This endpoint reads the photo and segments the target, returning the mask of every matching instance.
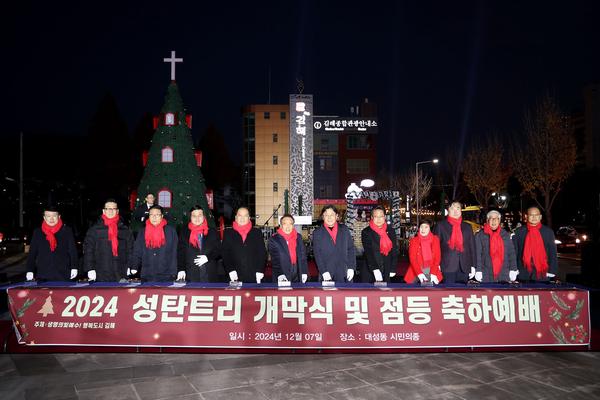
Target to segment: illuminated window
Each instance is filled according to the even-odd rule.
[[[273,133],[272,135],[272,139],[273,143],[277,143],[278,141],[278,135],[277,133]]]
[[[275,182],[273,184],[273,192],[278,192],[278,184],[279,183]]]
[[[173,149],[170,147],[166,147],[162,149],[161,154],[161,161],[164,163],[172,163],[173,161]]]
[[[165,116],[165,125],[171,126],[175,124],[175,118],[173,113],[166,113]]]
[[[273,162],[272,160],[273,165],[278,165],[278,156],[276,155],[273,156]]]
[[[168,190],[164,189],[158,192],[158,204],[162,207],[167,208],[171,208],[171,204],[172,198],[171,192]]]

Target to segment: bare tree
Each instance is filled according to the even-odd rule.
[[[484,141],[478,141],[474,142],[467,153],[463,167],[463,178],[470,191],[479,205],[483,207],[487,207],[490,196],[495,192],[499,192],[505,188],[509,175],[508,170],[504,164],[504,148],[501,142],[496,135],[488,135]]]
[[[524,193],[528,193],[545,212],[548,225],[552,226],[551,209],[558,194],[561,190],[565,181],[574,171],[576,160],[576,142],[569,126],[568,119],[561,111],[554,98],[547,95],[538,104],[533,115],[528,112],[525,116],[524,145],[513,150],[513,160],[515,175],[522,186]]]
[[[411,208],[416,207],[416,185],[415,187],[416,178],[415,173],[411,171],[406,171],[399,175],[395,175],[390,178],[389,185],[391,189],[400,191],[401,196],[405,196],[407,195],[411,198],[409,203]],[[432,178],[424,174],[422,170],[419,170],[419,176],[418,180],[419,188],[419,197],[421,205],[426,205],[424,201],[428,196],[431,190],[433,181]]]

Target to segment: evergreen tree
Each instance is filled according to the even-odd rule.
[[[178,228],[189,221],[189,209],[194,205],[198,204],[205,210],[209,225],[214,226],[214,221],[207,204],[205,182],[201,170],[196,161],[191,132],[186,122],[186,114],[176,82],[172,81],[168,88],[164,105],[159,116],[159,125],[154,134],[143,176],[138,188],[137,205],[143,203],[146,193],[152,193],[156,196],[158,204],[164,207],[167,221]]]

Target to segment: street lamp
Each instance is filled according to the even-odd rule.
[[[419,191],[418,182],[419,178],[418,169],[420,164],[424,164],[431,163],[436,164],[440,161],[438,159],[434,159],[432,160],[422,161],[416,162],[415,167],[416,173],[415,177],[416,193],[415,200],[416,198],[416,221],[417,231],[419,228]]]

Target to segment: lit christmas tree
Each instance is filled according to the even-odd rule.
[[[194,150],[191,132],[191,115],[186,114],[178,88],[175,82],[175,62],[182,62],[172,53],[172,58],[164,60],[171,63],[171,80],[160,115],[155,120],[155,131],[148,154],[143,176],[137,191],[137,205],[142,204],[147,193],[153,193],[156,197],[156,202],[165,209],[166,218],[170,224],[180,227],[189,221],[189,209],[196,204],[201,206],[206,212],[209,225],[214,227],[214,220],[208,207],[205,182],[200,168],[201,160],[201,153]],[[135,221],[134,228],[138,228],[141,222]]]

